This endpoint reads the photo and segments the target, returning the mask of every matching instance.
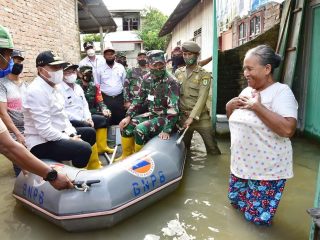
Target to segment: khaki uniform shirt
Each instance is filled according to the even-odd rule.
[[[196,120],[201,120],[210,118],[208,110],[206,106],[206,103],[208,96],[211,84],[211,74],[198,65],[187,77],[186,67],[182,67],[176,70],[175,75],[181,85],[180,94],[180,108],[181,112]]]

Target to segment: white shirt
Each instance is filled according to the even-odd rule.
[[[92,67],[92,72],[94,80],[94,81],[97,85],[98,81],[97,72],[100,67],[106,63],[104,57],[100,55],[95,55],[95,57],[94,61],[91,61],[89,57],[87,56],[80,61],[79,64],[79,68],[83,66],[88,66]]]
[[[26,144],[29,150],[35,146],[50,141],[55,141],[63,139],[69,139],[69,134],[76,134],[76,131],[69,121],[64,109],[64,97],[57,91],[56,87],[52,87],[43,80],[39,75],[32,82],[27,89],[23,103],[24,124],[25,132]]]
[[[272,180],[285,179],[293,177],[292,148],[289,138],[281,137],[268,128],[253,111],[244,109],[235,109],[229,119],[229,124],[231,136],[231,172],[236,176],[243,179],[266,180]],[[261,103],[270,110],[284,117],[291,117],[297,119],[298,104],[291,90],[287,85],[279,83],[275,83],[261,91]],[[251,97],[252,88],[248,87],[242,91],[240,95]]]
[[[112,68],[109,67],[106,63],[98,69],[98,83],[102,92],[109,96],[116,96],[122,93],[123,89],[123,85],[126,77],[126,72],[124,66],[116,62],[114,62],[114,64]]]
[[[70,121],[75,120],[81,121],[85,121],[89,119],[91,119],[91,114],[89,110],[88,104],[85,97],[83,89],[79,85],[75,83],[73,84],[74,88],[72,89],[69,85],[64,82],[60,84],[59,83],[58,90],[60,91],[64,98],[65,104],[65,110],[67,114]]]

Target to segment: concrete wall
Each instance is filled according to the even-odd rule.
[[[71,62],[78,63],[80,59],[80,40],[76,9],[76,0],[49,0],[45,1],[37,0],[0,0],[0,24],[8,28],[13,37],[15,48],[25,51],[24,71],[22,77],[26,80],[31,81],[36,75],[35,60],[39,52],[47,50],[52,50],[58,55]]]

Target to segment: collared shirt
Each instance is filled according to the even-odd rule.
[[[114,62],[114,64],[112,68],[111,68],[105,63],[98,71],[98,78],[101,91],[105,94],[109,96],[116,96],[122,93],[123,89],[124,82],[126,77],[126,72],[124,67],[120,64],[116,62]]]
[[[7,129],[1,118],[0,119],[0,133],[2,133],[6,131]]]
[[[23,102],[23,109],[26,144],[29,150],[35,146],[50,141],[55,141],[63,139],[69,139],[69,134],[76,134],[76,131],[69,121],[64,109],[64,98],[58,91],[56,87],[52,87],[39,76],[38,75],[28,87]]]
[[[98,83],[98,79],[97,74],[98,69],[106,63],[104,57],[100,55],[96,55],[94,61],[91,61],[89,57],[88,56],[82,59],[79,63],[79,68],[83,66],[88,66],[92,67],[92,72],[95,84],[96,83]]]
[[[58,89],[60,91],[64,98],[65,104],[65,110],[67,114],[70,121],[75,120],[81,121],[85,121],[89,119],[91,119],[91,114],[89,110],[88,104],[85,97],[83,89],[77,84],[75,82],[72,89],[67,83],[63,82],[59,84]]]

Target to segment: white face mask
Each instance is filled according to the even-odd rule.
[[[45,68],[41,68],[43,69],[48,73],[50,77],[46,79],[48,79],[51,82],[55,84],[58,84],[62,82],[63,80],[63,72],[62,68],[61,70],[51,72],[46,70]]]
[[[89,57],[91,57],[95,56],[95,50],[91,48],[90,50],[89,48],[86,52]]]
[[[64,81],[67,83],[75,83],[75,82],[77,79],[77,75],[75,74],[71,74],[73,75],[65,76],[64,77]]]

